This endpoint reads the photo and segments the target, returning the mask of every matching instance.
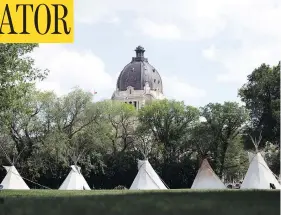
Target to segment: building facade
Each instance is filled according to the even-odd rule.
[[[145,51],[143,47],[139,46],[135,49],[136,57],[133,57],[131,62],[125,66],[118,77],[116,89],[112,96],[112,100],[122,101],[123,102],[134,105],[136,109],[140,109],[146,104],[154,100],[164,99],[163,89],[163,85],[161,77],[158,71],[150,64],[149,65],[148,59],[143,56]]]

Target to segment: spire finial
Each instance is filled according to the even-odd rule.
[[[145,50],[142,46],[138,45],[140,46],[136,47],[135,52],[136,50],[136,57],[144,57],[144,54]]]

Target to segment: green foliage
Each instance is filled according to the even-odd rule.
[[[34,60],[28,56],[37,45],[35,44],[0,44],[0,101],[1,99],[0,108],[0,118],[2,115],[2,120],[4,120],[3,112],[9,111],[11,107],[24,108],[24,106],[19,101],[28,91],[32,86],[36,80],[41,80],[47,75],[47,71],[42,71],[34,67]]]
[[[225,180],[230,182],[239,180],[243,179],[248,169],[249,164],[247,152],[246,153],[243,149],[243,143],[241,135],[239,135],[231,141],[231,143],[228,148],[226,152],[225,159],[225,164],[223,172],[224,177],[225,175]]]
[[[119,102],[105,101],[93,103],[91,95],[78,88],[63,97],[58,97],[52,92],[39,92],[34,89],[21,98],[21,103],[25,105],[25,109],[14,109],[13,119],[6,126],[2,133],[2,140],[8,142],[6,149],[10,157],[20,157],[15,164],[23,176],[50,187],[57,188],[69,172],[69,165],[76,164],[81,166],[83,175],[97,188],[113,188],[119,185],[130,186],[137,172],[137,159],[149,158],[158,173],[170,188],[190,187],[199,167],[196,161],[196,153],[203,158],[205,153],[209,152],[215,159],[215,166],[225,174],[232,174],[231,169],[223,172],[225,165],[220,161],[222,155],[229,164],[240,156],[240,149],[235,151],[234,157],[228,156],[226,152],[239,132],[240,127],[243,120],[244,109],[235,103],[217,104],[210,104],[202,109],[202,115],[208,120],[204,123],[199,121],[200,112],[196,107],[186,106],[180,102],[166,100],[153,102],[137,112],[133,106]],[[4,155],[1,160],[8,162]],[[226,151],[222,150],[226,145]]]
[[[213,148],[213,146],[216,140],[212,128],[209,124],[205,122],[201,122],[196,124],[191,131],[190,139],[189,139],[192,146],[193,151],[194,151],[197,153],[199,161],[201,161],[199,163],[208,156],[211,152]]]
[[[136,125],[137,115],[136,109],[131,105],[120,102],[112,101],[105,101],[103,102],[99,102],[97,105],[100,110],[102,110],[102,119],[104,124],[105,122],[108,128],[104,130],[105,134],[109,140],[111,148],[113,154],[117,154],[119,151],[123,152],[128,149],[132,149],[134,141],[134,133]]]
[[[214,103],[216,104],[211,103],[202,108],[201,109],[202,116],[206,119],[205,126],[207,129],[205,130],[213,135],[210,139],[210,136],[208,142],[210,146],[209,148],[212,154],[212,157],[214,162],[214,166],[219,176],[222,176],[225,167],[226,155],[228,148],[234,143],[234,139],[240,134],[247,119],[248,114],[245,108],[237,103],[233,102],[225,102],[224,104]]]
[[[280,145],[280,63],[276,66],[270,67],[269,65],[263,64],[258,68],[253,71],[248,77],[248,81],[239,91],[239,95],[242,100],[246,104],[246,108],[250,110],[250,115],[251,119],[250,124],[245,133],[257,136],[261,130],[263,138],[260,147],[264,147],[265,143],[269,141],[276,145]],[[252,148],[253,146],[248,136],[246,134],[245,142],[246,148]]]
[[[265,159],[267,163],[270,168],[275,174],[279,176],[280,172],[280,151],[279,146],[273,144],[269,142],[267,142],[264,149],[265,155]]]
[[[160,101],[155,101],[141,109],[139,112],[139,119],[140,127],[153,135],[156,142],[163,145],[165,149],[163,154],[165,162],[174,160],[178,158],[185,150],[186,141],[184,140],[183,136],[192,126],[194,122],[199,121],[199,110],[193,107],[189,106],[185,106],[183,102],[179,102],[166,100]]]

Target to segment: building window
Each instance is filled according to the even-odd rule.
[[[158,80],[158,85],[160,82],[160,80]]]
[[[154,79],[154,84],[156,81],[156,79]]]
[[[131,94],[132,93],[131,88],[129,92]]]
[[[135,100],[134,102],[134,106],[136,109],[137,105],[137,102]]]

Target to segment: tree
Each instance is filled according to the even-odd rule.
[[[53,155],[53,158],[60,158],[58,163],[62,166],[62,162],[68,166],[72,164],[78,165],[78,162],[91,169],[93,163],[85,162],[90,160],[91,150],[94,150],[96,144],[95,139],[92,134],[96,134],[95,130],[90,131],[89,128],[96,129],[93,125],[98,123],[100,119],[101,113],[99,109],[95,107],[94,103],[92,101],[92,95],[87,92],[83,92],[81,89],[77,88],[68,94],[60,98],[55,98],[52,106],[50,106],[42,113],[40,118],[44,118],[44,121],[49,123],[53,126],[52,134],[46,133],[40,147],[46,149],[47,151],[42,150],[43,154],[49,155]]]
[[[250,122],[245,132],[246,134],[257,135],[261,130],[263,138],[260,147],[264,147],[266,142],[268,141],[276,145],[280,145],[280,63],[276,66],[270,67],[269,65],[263,64],[258,68],[253,71],[248,77],[248,82],[242,86],[242,87],[239,91],[239,95],[242,100],[246,104],[246,108],[250,111]],[[248,135],[245,135],[245,144],[246,148],[251,148],[252,146],[251,142],[248,137]]]
[[[102,110],[102,118],[105,122],[109,124],[105,131],[107,135],[106,135],[110,140],[113,154],[118,154],[118,152],[123,152],[128,149],[133,149],[134,136],[137,120],[136,116],[137,114],[136,109],[132,105],[121,102],[113,101],[104,101],[97,104],[99,109]]]
[[[215,141],[215,136],[213,132],[212,128],[209,123],[203,122],[199,122],[201,123],[196,124],[191,131],[191,133],[189,141],[190,141],[192,146],[192,150],[197,154],[200,165],[202,161],[202,160],[206,158],[209,155],[213,148],[213,145]]]
[[[12,107],[23,108],[25,107],[18,102],[32,86],[37,80],[41,80],[45,78],[48,72],[48,70],[42,71],[34,67],[34,60],[28,56],[34,48],[38,46],[37,44],[0,44],[0,101],[1,99],[0,108],[0,116],[2,121],[8,117],[7,113]]]
[[[45,136],[53,131],[53,125],[51,121],[50,110],[54,104],[56,96],[52,93],[48,92],[40,92],[33,88],[30,88],[22,98],[18,99],[18,102],[22,104],[25,107],[23,108],[12,107],[10,110],[11,116],[9,121],[7,121],[6,126],[9,130],[10,135],[14,142],[16,146],[18,151],[23,151],[22,158],[27,158],[31,155],[34,145],[43,142]]]
[[[44,174],[45,179],[52,179],[56,180],[62,177],[68,170],[69,164],[82,164],[85,169],[87,174],[94,166],[91,160],[96,152],[100,147],[95,148],[100,144],[98,131],[100,127],[96,126],[101,120],[101,110],[93,103],[91,94],[78,89],[74,90],[68,94],[62,97],[57,97],[53,92],[39,92],[34,89],[26,94],[20,101],[25,106],[25,110],[13,108],[13,116],[7,126],[10,136],[16,146],[17,152],[21,154],[20,161],[25,170],[30,173],[30,179],[40,178]]]
[[[140,126],[144,128],[154,136],[155,141],[164,146],[163,155],[165,164],[166,163],[178,160],[182,154],[186,152],[186,141],[184,137],[189,128],[193,125],[192,124],[199,120],[199,111],[197,108],[189,106],[185,106],[183,102],[179,102],[166,100],[162,100],[158,101],[155,101],[141,109],[139,112],[139,120]]]
[[[201,115],[206,119],[206,123],[210,126],[210,130],[214,136],[213,137],[213,143],[211,147],[213,153],[214,165],[216,168],[220,177],[222,177],[225,166],[226,153],[229,147],[235,138],[240,134],[247,119],[248,114],[246,110],[243,106],[239,106],[239,104],[234,102],[226,102],[223,104],[215,103],[211,103],[202,108],[201,109]]]
[[[265,159],[270,169],[277,175],[281,174],[280,173],[280,150],[278,146],[273,144],[269,142],[266,142],[264,150],[265,154]]]
[[[142,157],[142,159],[146,159],[154,152],[155,154],[155,149],[157,149],[157,147],[155,147],[153,135],[142,128],[141,127],[138,127],[137,131],[136,129],[135,141],[135,145],[134,143],[135,149],[136,151],[141,153]]]
[[[233,139],[232,139],[226,152],[225,159],[225,164],[223,172],[224,178],[226,180],[230,182],[240,180],[244,177],[249,166],[248,157],[247,153],[244,149],[243,145],[242,136],[241,134],[240,134]]]

